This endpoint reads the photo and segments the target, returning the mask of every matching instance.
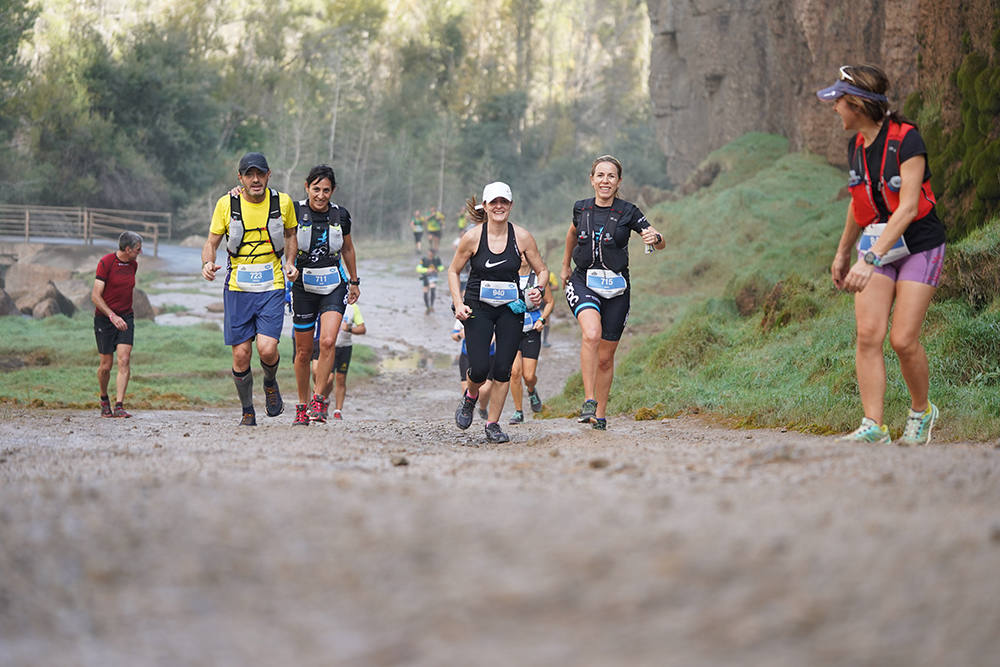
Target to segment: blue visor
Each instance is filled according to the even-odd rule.
[[[846,94],[880,102],[888,102],[888,98],[884,95],[872,92],[853,85],[843,80],[838,80],[835,84],[829,87],[819,90],[816,94],[819,99],[827,101],[832,101]]]

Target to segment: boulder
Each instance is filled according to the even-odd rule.
[[[10,266],[5,273],[4,289],[15,298],[37,292],[51,281],[63,281],[71,278],[72,272],[68,269],[49,266],[29,261],[23,258],[16,263]]]
[[[147,295],[143,290],[136,288],[133,293],[133,311],[135,319],[142,319],[153,320],[156,314],[155,310],[151,304]]]
[[[48,297],[35,304],[30,313],[34,319],[40,319],[56,315],[63,314],[58,300],[52,297]]]
[[[78,278],[74,278],[67,280],[54,280],[53,282],[58,290],[79,310],[85,312],[94,308],[91,297],[93,282]]]
[[[40,317],[44,317],[53,314],[61,313],[70,317],[76,312],[76,306],[60,292],[53,282],[47,281],[42,288],[30,292],[16,299],[16,306],[20,312],[38,317],[35,313],[39,304],[48,300],[53,300],[56,312],[49,312],[50,305],[41,311],[49,313]]]
[[[0,316],[15,315],[19,315],[20,313],[13,299],[2,289],[0,289]]]

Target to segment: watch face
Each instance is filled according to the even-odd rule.
[[[876,264],[876,256],[871,250],[865,253],[863,258],[866,263],[872,265]]]

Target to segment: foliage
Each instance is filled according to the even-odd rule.
[[[266,6],[212,0],[116,4],[113,11],[97,0],[49,0],[19,63],[29,65],[12,121],[18,130],[7,142],[0,134],[0,164],[13,165],[0,178],[4,201],[105,206],[176,211],[181,233],[202,233],[212,202],[233,183],[236,161],[247,149],[264,151],[272,167],[271,185],[298,196],[304,174],[315,163],[331,163],[338,175],[337,201],[351,210],[359,235],[402,239],[412,210],[439,207],[452,220],[463,201],[490,180],[508,178],[518,197],[517,219],[526,223],[565,218],[565,202],[586,193],[586,167],[594,153],[626,153],[631,183],[663,186],[664,160],[652,135],[646,77],[649,25],[643,4],[620,0],[597,4],[586,0],[557,1],[416,0],[393,4],[380,0],[288,0]],[[23,33],[0,32],[0,54],[13,53]],[[586,14],[592,30],[579,31],[579,16]]]
[[[713,153],[706,161],[724,165],[713,185],[682,199],[650,209],[646,214],[668,240],[667,248],[648,257],[633,247],[631,270],[633,289],[629,325],[618,358],[609,412],[633,412],[645,419],[706,412],[745,427],[788,427],[815,433],[843,432],[858,426],[860,407],[854,368],[855,327],[852,298],[833,289],[828,269],[844,223],[846,200],[836,200],[843,174],[812,156],[782,153],[784,138],[749,134]],[[929,312],[922,337],[931,365],[932,397],[944,415],[934,434],[941,439],[988,439],[1000,432],[1000,323],[1000,277],[993,275],[1000,255],[1000,217],[948,249],[943,275],[959,277],[940,290]],[[910,400],[895,356],[887,343],[886,420],[898,437]],[[551,414],[570,414],[583,397],[579,374],[568,381],[562,395],[546,402]],[[981,262],[993,267],[983,277],[975,272]]]
[[[930,91],[914,93],[907,102],[905,112],[917,121],[928,148],[928,163],[932,173],[932,187],[937,197],[939,213],[949,229],[949,240],[958,240],[1000,212],[1000,115],[1000,61],[995,53],[987,55],[970,49],[952,78],[961,99],[961,125],[948,128],[942,118],[940,100]]]

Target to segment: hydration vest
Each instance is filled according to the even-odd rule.
[[[312,211],[306,199],[294,203],[298,225],[296,232],[299,252],[299,257],[308,256],[311,250],[312,238]],[[343,245],[343,232],[341,224],[342,210],[332,200],[329,204],[329,223],[326,241],[329,256],[336,260]]]
[[[614,234],[620,220],[625,214],[631,204],[616,197],[612,203],[607,224],[604,228],[593,230],[593,218],[595,197],[580,201],[582,205],[581,216],[577,226],[577,244],[572,253],[572,257],[578,268],[587,269],[597,266],[620,272],[628,266],[628,254],[627,247],[619,247],[614,240]]]
[[[272,189],[268,188],[269,200],[269,209],[266,230],[274,254],[280,258],[284,249],[284,226],[281,214],[279,193]],[[231,212],[228,232],[227,251],[231,257],[239,256],[240,249],[243,245],[243,239],[246,232],[243,221],[241,203],[241,197],[230,195]],[[259,231],[265,228],[252,228]],[[255,253],[249,257],[259,256]]]
[[[537,276],[533,270],[529,274],[523,275],[519,275],[519,286],[523,294],[533,287],[537,287]],[[527,311],[540,311],[544,302],[539,302],[539,305],[534,306],[525,299]]]
[[[887,119],[888,128],[882,155],[878,189],[891,213],[898,209],[901,184],[899,151],[903,139],[909,131],[915,129],[913,125],[898,123]],[[880,217],[872,189],[872,179],[868,171],[864,150],[864,136],[859,132],[856,138],[849,183],[855,222],[862,227],[879,221]],[[935,205],[936,201],[929,180],[922,183],[916,219],[922,218],[929,214]],[[895,159],[887,159],[887,153],[893,153]]]

